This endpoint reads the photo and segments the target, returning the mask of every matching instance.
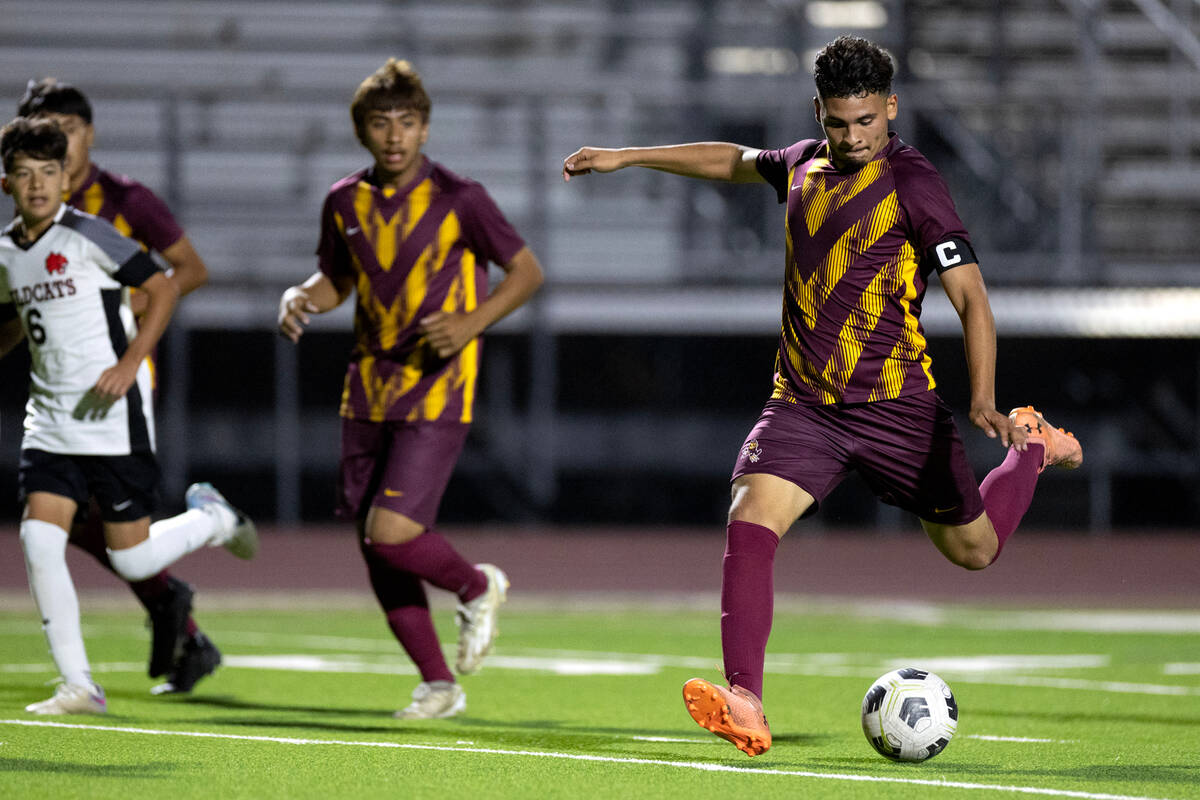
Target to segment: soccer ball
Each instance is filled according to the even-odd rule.
[[[920,762],[931,758],[943,750],[956,732],[958,716],[957,703],[948,685],[938,675],[912,667],[894,670],[878,678],[867,692],[862,702],[862,726],[866,738],[881,755],[896,761]]]

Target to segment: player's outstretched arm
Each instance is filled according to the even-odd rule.
[[[179,296],[179,290],[175,283],[160,271],[156,271],[137,288],[146,296],[148,302],[136,335],[116,364],[102,372],[91,392],[101,403],[110,403],[124,396],[136,379],[137,371],[144,359],[151,354],[168,325]]]
[[[996,338],[994,318],[981,272],[974,262],[953,267],[941,273],[940,278],[943,288],[959,316],[963,328],[964,342],[969,373],[971,400],[969,414],[970,421],[991,438],[998,438],[1004,446],[1011,445],[1022,451],[1026,449],[1024,432],[1015,426],[1008,416],[998,411],[995,405],[995,382]]]
[[[277,322],[279,334],[296,344],[311,320],[310,315],[324,313],[334,309],[342,303],[350,293],[352,286],[349,278],[337,284],[323,272],[317,271],[301,284],[290,287],[282,294],[279,305]]]
[[[507,274],[486,299],[469,313],[456,313],[441,311],[423,317],[420,321],[421,330],[427,337],[430,345],[439,357],[447,358],[455,354],[490,326],[524,304],[544,282],[544,275],[537,258],[528,247],[523,247],[502,268]]]
[[[716,142],[693,143],[655,147],[611,149],[607,148],[583,147],[563,160],[563,179],[569,181],[572,176],[593,172],[605,173],[632,166],[648,168],[688,177],[735,182],[764,182],[754,163],[760,150],[730,143]]]

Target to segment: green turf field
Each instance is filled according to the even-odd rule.
[[[371,607],[203,610],[199,621],[225,652],[226,664],[189,697],[153,698],[144,672],[147,635],[133,608],[84,613],[85,635],[98,679],[108,691],[110,712],[104,717],[32,717],[23,705],[49,696],[54,673],[32,608],[0,611],[0,792],[7,798],[347,797],[514,798],[660,797],[979,798],[1024,795],[1081,798],[1200,798],[1200,612],[1005,610],[903,604],[851,605],[793,599],[780,604],[769,649],[766,696],[775,747],[753,760],[695,726],[682,707],[679,687],[690,676],[719,679],[716,601],[701,598],[690,609],[661,604],[644,613],[616,606],[515,601],[505,608],[499,645],[479,675],[465,677],[468,711],[454,720],[402,722],[391,718],[418,680]],[[922,765],[893,764],[876,755],[859,730],[859,703],[873,679],[896,665],[932,668],[951,684],[961,708],[958,734],[942,754]],[[449,609],[438,609],[439,627],[447,641],[453,632]]]

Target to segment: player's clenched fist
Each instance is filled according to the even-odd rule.
[[[620,160],[619,150],[606,148],[583,147],[564,159],[563,174],[564,180],[569,181],[571,176],[587,174],[593,171],[603,173],[614,171],[624,166]]]

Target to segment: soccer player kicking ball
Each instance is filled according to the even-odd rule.
[[[852,470],[857,470],[882,500],[916,514],[936,547],[954,564],[973,570],[991,565],[1029,506],[1040,473],[1048,464],[1073,469],[1083,462],[1080,444],[1028,405],[1005,415],[996,409],[994,396],[995,324],[978,264],[944,182],[926,159],[887,129],[898,111],[890,55],[865,39],[841,36],[816,56],[814,109],[826,138],[800,141],[778,150],[760,150],[724,142],[615,150],[585,147],[564,159],[563,178],[639,165],[693,178],[769,183],[786,207],[786,271],[781,335],[772,394],[735,461],[723,567],[721,634],[727,688],[694,678],[683,686],[686,709],[699,724],[754,757],[771,747],[771,735],[762,707],[764,655],[773,616],[772,562],[780,538],[796,520],[815,512],[820,501]],[[1003,462],[978,485],[971,471],[949,407],[938,397],[918,316],[930,273],[935,270],[962,323],[970,380],[970,421],[1010,449]]]
[[[357,88],[350,106],[355,133],[374,163],[336,182],[323,205],[316,273],[283,293],[277,314],[280,334],[297,343],[312,315],[331,311],[355,291],[355,345],[348,364],[341,404],[342,440],[337,514],[356,524],[372,588],[398,641],[417,666],[422,680],[397,718],[417,719],[451,717],[465,710],[465,694],[446,664],[432,621],[422,581],[457,594],[459,634],[456,669],[461,674],[474,672],[493,643],[498,607],[505,600],[508,580],[499,567],[469,564],[433,527],[443,493],[467,436],[480,361],[480,337],[486,328],[524,303],[543,282],[540,264],[479,183],[458,176],[421,154],[429,133],[431,102],[418,75],[407,62],[391,59]],[[508,273],[489,295],[486,268],[490,260]]]
[[[168,275],[183,297],[207,281],[207,268],[165,203],[145,186],[128,177],[102,169],[91,161],[91,149],[95,136],[92,105],[81,89],[49,77],[30,82],[18,106],[17,116],[51,120],[66,134],[68,143],[66,159],[67,184],[65,202],[86,213],[108,220],[118,231],[140,243],[145,249],[158,252],[170,267]],[[190,692],[197,681],[214,671],[221,661],[220,652],[191,618],[193,591],[190,585],[164,570],[141,581],[130,582],[130,588],[148,612],[151,624],[151,645],[148,673],[151,677],[165,676],[167,680],[151,689],[154,694]],[[70,543],[88,552],[104,567],[115,572],[107,556],[103,525],[96,507],[79,517],[70,532]],[[146,294],[134,291],[129,299],[136,318],[145,311]],[[152,378],[156,362],[151,356]]]
[[[53,122],[18,118],[0,130],[0,157],[4,166],[3,190],[13,196],[17,217],[0,235],[0,357],[26,338],[29,343],[32,365],[18,479],[25,509],[19,529],[32,593],[41,615],[50,650],[63,681],[50,699],[29,705],[26,710],[38,714],[104,713],[107,706],[103,690],[93,682],[80,628],[79,604],[64,557],[68,533],[77,513],[95,499],[103,519],[108,557],[117,573],[130,582],[146,579],[187,553],[206,545],[223,545],[241,558],[253,557],[258,545],[254,526],[208,484],[194,484],[187,492],[188,512],[150,525],[159,473],[155,457],[149,367],[143,362],[163,333],[178,297],[178,290],[136,242],[120,235],[110,224],[63,203],[67,138]],[[140,327],[135,326],[127,287],[138,287],[148,299]]]

